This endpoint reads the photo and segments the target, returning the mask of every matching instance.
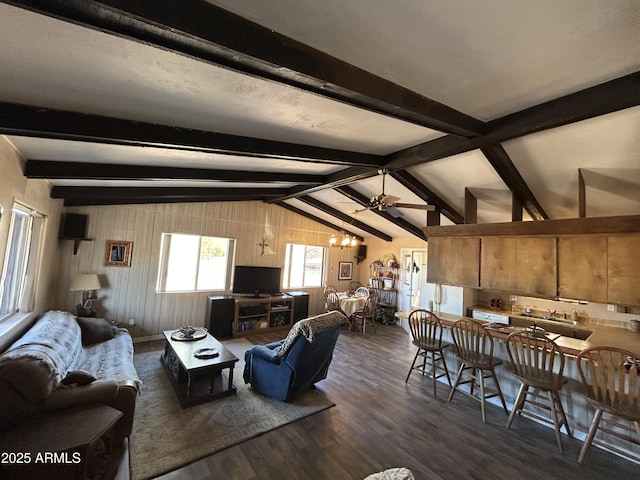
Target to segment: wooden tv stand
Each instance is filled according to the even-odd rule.
[[[258,298],[247,295],[234,295],[235,307],[233,325],[233,337],[241,336],[278,329],[289,329],[292,324],[294,298],[289,295],[286,294],[282,295],[265,295]]]

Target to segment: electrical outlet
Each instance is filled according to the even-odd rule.
[[[130,327],[131,326],[135,326],[135,319],[129,319],[128,323]]]
[[[615,305],[611,304],[608,304],[607,307],[607,311],[611,312],[615,312]]]
[[[518,298],[517,296],[510,296],[509,299],[509,301],[514,302],[516,302]]]

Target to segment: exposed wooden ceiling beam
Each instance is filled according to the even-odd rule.
[[[129,0],[103,0],[99,2],[87,0],[9,0],[11,4],[32,10],[64,20],[147,44],[153,44],[166,50],[186,55],[200,60],[297,87],[362,108],[440,131],[465,136],[475,136],[483,133],[484,123],[472,117],[392,82],[379,77],[234,14],[203,0],[156,0],[152,2],[133,2]]]
[[[390,172],[390,176],[407,188],[427,203],[434,205],[451,221],[457,224],[464,223],[464,217],[443,199],[423,184],[422,182],[405,170]]]
[[[324,176],[320,175],[298,174],[286,172],[278,172],[219,170],[202,168],[188,168],[142,165],[91,163],[67,162],[43,160],[27,160],[24,173],[27,178],[102,180],[202,180],[249,183],[290,183],[318,185],[323,181]]]
[[[319,210],[343,221],[347,224],[369,233],[372,235],[389,242],[393,240],[392,237],[364,223],[359,221],[354,218],[335,209],[312,197],[304,196],[297,199]]]
[[[428,226],[423,228],[424,233],[429,237],[471,237],[494,236],[515,236],[519,235],[532,236],[551,236],[566,235],[613,234],[636,233],[640,232],[640,215],[632,216],[600,217],[546,220],[535,222],[516,222],[438,226]]]
[[[194,203],[211,202],[240,201],[262,201],[261,196],[250,196],[234,199],[224,198],[217,196],[208,197],[204,196],[184,196],[180,197],[152,196],[134,197],[128,198],[124,197],[84,198],[76,198],[70,197],[64,199],[63,203],[65,207],[76,206],[98,206],[121,205],[134,205],[155,204],[178,203]]]
[[[130,204],[182,202],[207,201],[229,201],[262,200],[283,194],[284,189],[264,188],[253,188],[247,189],[237,188],[175,187],[147,187],[143,188],[131,187],[82,187],[76,186],[70,187],[54,186],[51,191],[51,198],[65,198],[65,205],[93,205]]]
[[[269,140],[134,121],[97,115],[87,114],[5,102],[0,102],[0,134],[59,139],[112,144],[151,147],[265,158],[274,158],[321,162],[333,164],[376,167],[382,164],[384,157],[375,155]]]
[[[487,134],[473,138],[463,138],[459,136],[448,135],[389,155],[385,166],[392,170],[402,169],[503,142],[541,131],[562,126],[640,105],[640,71],[549,101],[492,121],[487,124]]]
[[[310,213],[288,204],[285,201],[280,203],[276,203],[276,205],[280,206],[292,212],[296,213],[314,221],[324,225],[334,230],[339,231],[343,231],[351,236],[356,238],[360,242],[365,241],[363,237],[355,234],[350,231],[321,218],[319,218]]]
[[[537,220],[544,220],[549,218],[514,165],[507,153],[501,145],[484,146],[481,150],[506,185],[517,199],[520,205],[528,212],[532,219]]]
[[[369,210],[372,212],[382,217],[386,220],[393,223],[409,233],[423,240],[427,240],[421,229],[401,218],[397,218],[385,211],[380,211],[376,208]],[[349,186],[336,187],[336,190],[347,197],[351,200],[356,202],[365,207],[369,205],[369,198],[356,191],[356,190]]]

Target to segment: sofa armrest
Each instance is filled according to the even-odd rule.
[[[277,341],[273,342],[263,345],[263,346],[272,350],[276,350],[284,343],[285,339],[284,339]]]
[[[62,386],[56,389],[42,404],[45,409],[56,409],[65,408],[94,403],[99,403],[110,404],[115,401],[118,394],[119,386],[117,381],[113,380],[97,380],[87,385],[79,386]]]
[[[138,394],[138,389],[135,383],[131,381],[99,380],[87,385],[79,386],[61,387],[55,390],[49,398],[42,403],[43,410],[54,410],[73,407],[79,407],[99,403],[108,405],[121,411],[124,415],[118,421],[115,432],[115,439],[121,439],[127,437],[131,434],[135,409],[136,398]]]
[[[265,345],[254,345],[250,351],[252,356],[255,358],[269,362],[270,363],[279,364],[282,358],[277,355],[277,349],[272,349]]]

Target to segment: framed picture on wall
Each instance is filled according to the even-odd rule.
[[[353,262],[339,262],[339,265],[338,280],[352,280],[352,276]]]
[[[131,265],[132,250],[133,242],[127,241],[107,241],[105,251],[105,266],[119,266],[130,267]]]

